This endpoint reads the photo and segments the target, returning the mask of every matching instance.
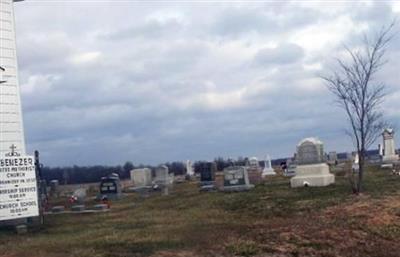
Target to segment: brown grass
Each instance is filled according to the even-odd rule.
[[[366,256],[398,256],[400,229],[400,177],[394,176],[385,171],[370,169],[367,174],[365,184],[366,192],[361,196],[353,196],[345,178],[339,176],[335,185],[323,188],[312,188],[290,189],[288,178],[281,177],[269,178],[266,182],[249,192],[237,193],[200,193],[195,182],[176,185],[171,195],[163,196],[156,194],[144,199],[134,194],[127,195],[123,200],[112,203],[112,209],[109,213],[87,214],[67,214],[46,216],[46,224],[41,230],[24,235],[15,235],[13,231],[4,230],[0,231],[0,256],[15,257],[65,257],[69,256],[90,257],[160,256],[164,257],[247,256],[271,256],[278,257],[301,256],[349,257]]]

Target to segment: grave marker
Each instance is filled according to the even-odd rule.
[[[215,177],[217,169],[216,163],[214,162],[205,162],[199,164],[200,182],[200,191],[214,191],[216,190],[215,183]]]
[[[101,199],[105,198],[110,199],[118,199],[122,196],[122,192],[121,183],[119,177],[119,176],[114,173],[110,175],[101,179],[100,186],[100,193],[99,198]]]
[[[297,163],[296,170],[296,176],[290,179],[291,187],[316,186],[326,186],[330,184],[334,183],[335,179],[334,175],[329,173],[329,166],[325,162],[325,158],[323,148],[323,143],[319,140],[315,138],[306,138],[301,141],[297,147],[296,162]]]
[[[389,128],[388,128],[384,130],[382,134],[383,140],[383,151],[382,162],[385,163],[393,163],[399,161],[399,156],[396,154],[395,149],[394,134],[394,130]]]
[[[232,167],[229,167],[224,169],[224,182],[223,191],[243,191],[248,190],[254,187],[254,185],[251,185],[249,181],[247,170],[245,167],[241,167],[236,166]]]
[[[271,159],[269,155],[267,155],[265,160],[264,163],[264,167],[262,173],[262,175],[263,177],[271,175],[276,175],[276,174],[273,168],[272,169]]]

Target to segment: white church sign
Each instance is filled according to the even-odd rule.
[[[0,159],[0,221],[13,219],[30,217],[39,215],[39,208],[37,186],[34,158],[30,156],[12,156]]]

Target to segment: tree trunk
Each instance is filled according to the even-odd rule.
[[[363,175],[365,167],[365,152],[366,151],[363,150],[359,151],[359,171],[357,185],[357,194],[361,193],[362,189],[362,185]]]

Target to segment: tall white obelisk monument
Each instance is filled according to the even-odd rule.
[[[0,0],[0,158],[8,156],[25,155],[25,143],[23,125],[22,114],[18,76],[18,67],[16,49],[16,39],[14,13],[14,9],[13,2],[18,2],[22,0]]]

